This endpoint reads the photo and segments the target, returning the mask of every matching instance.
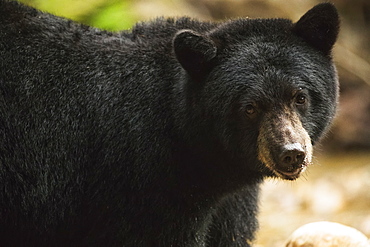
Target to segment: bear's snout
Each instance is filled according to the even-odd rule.
[[[284,110],[280,114],[276,113],[267,114],[261,123],[258,140],[258,158],[264,165],[276,175],[284,179],[293,180],[298,178],[299,176],[311,162],[312,156],[312,147],[311,140],[307,132],[304,128],[297,114]]]

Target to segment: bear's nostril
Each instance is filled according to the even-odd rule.
[[[282,159],[284,159],[283,162],[286,163],[290,163],[292,159],[291,156],[286,156]]]
[[[305,157],[304,153],[299,153],[298,155],[297,153],[296,159],[298,163],[302,163],[304,161],[304,157]]]

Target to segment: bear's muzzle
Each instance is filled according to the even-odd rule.
[[[277,176],[284,179],[293,180],[297,179],[300,175],[312,161],[312,147],[311,140],[307,132],[302,125],[297,113],[288,109],[281,110],[283,111],[267,113],[261,122],[258,139],[258,157],[261,162]]]

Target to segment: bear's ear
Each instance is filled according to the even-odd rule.
[[[298,22],[294,24],[293,31],[296,35],[301,37],[308,43],[312,46],[321,51],[326,55],[330,55],[333,46],[336,41],[338,35],[340,22],[337,10],[332,3],[323,3],[317,5],[311,9],[305,14],[300,18]]]
[[[177,59],[181,65],[193,79],[199,80],[203,79],[203,78],[210,68],[211,60],[216,56],[217,52],[217,48],[215,44],[211,39],[207,37],[197,33],[191,30],[182,30],[177,33],[174,38],[173,42],[174,52]]]

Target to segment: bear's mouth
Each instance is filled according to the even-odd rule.
[[[306,170],[307,166],[306,164],[302,164],[298,167],[291,167],[287,169],[280,169],[276,166],[272,169],[273,173],[279,177],[283,179],[290,180],[295,180]]]

